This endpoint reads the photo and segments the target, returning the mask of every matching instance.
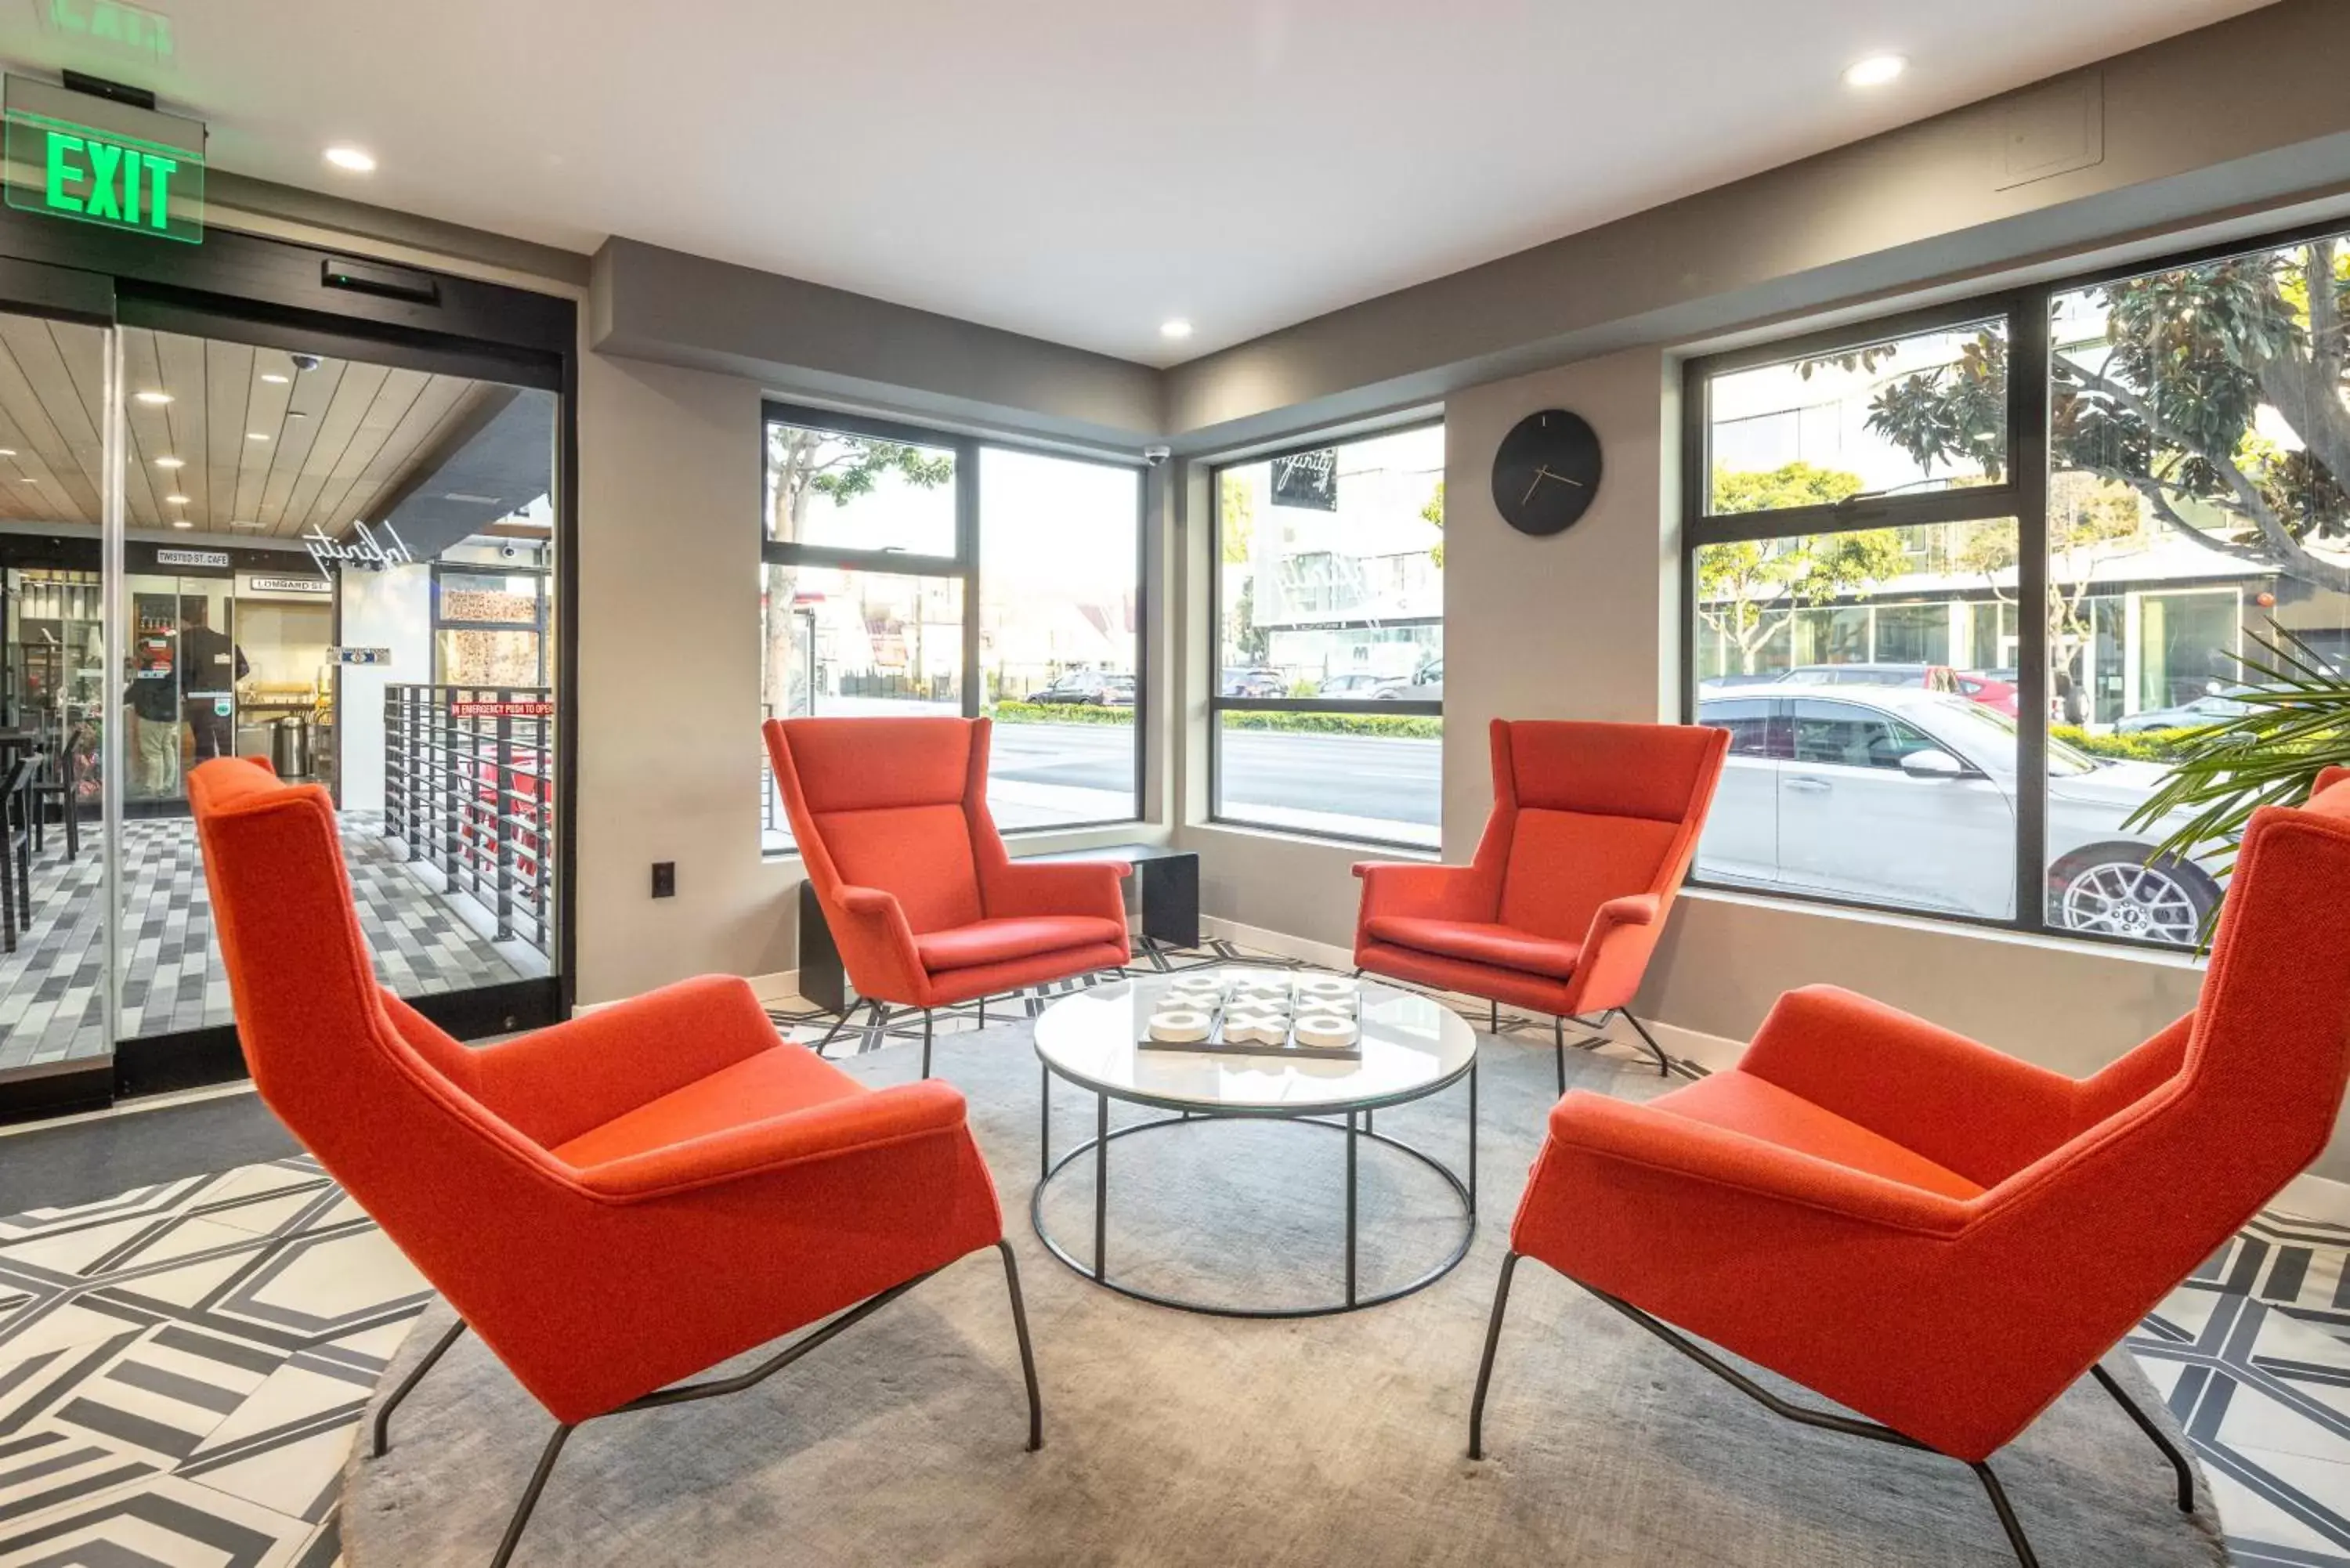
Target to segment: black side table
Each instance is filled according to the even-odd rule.
[[[1160,845],[1131,844],[1015,857],[1035,862],[1126,861],[1139,885],[1140,934],[1147,942],[1179,948],[1196,948],[1200,942],[1198,853]],[[827,1012],[841,1012],[848,1006],[848,995],[840,957],[811,884],[805,880],[799,886],[798,994]]]

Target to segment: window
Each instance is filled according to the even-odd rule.
[[[2318,667],[2350,662],[2350,515],[2338,454],[2350,413],[2343,378],[2319,362],[2350,304],[2350,235],[2323,234],[1968,305],[1901,322],[1699,362],[1690,368],[1688,615],[1692,718],[1732,730],[1732,750],[1696,866],[1699,879],[2098,938],[2192,946],[2223,885],[2224,846],[2203,865],[2153,855],[2184,819],[2134,822],[2187,734],[2241,713],[2262,642],[2288,638]]]
[[[1440,845],[1444,436],[1441,425],[1426,425],[1214,470],[1216,680],[1213,696],[1212,815],[1217,820],[1431,848]]]
[[[1139,815],[1141,474],[1127,465],[1044,453],[863,419],[772,407],[767,410],[765,514],[760,562],[763,715],[778,717],[989,713],[996,722],[987,798],[1004,831],[1130,821]],[[763,762],[762,847],[770,854],[791,850],[789,825]]]

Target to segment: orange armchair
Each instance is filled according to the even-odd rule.
[[[998,992],[1126,965],[1131,957],[1121,884],[1128,867],[1116,861],[1025,865],[1009,857],[985,802],[991,721],[928,717],[769,720],[763,728],[774,772],[804,865],[851,983],[880,1025],[891,1003],[923,1012],[922,1075],[931,1073],[931,1009]],[[819,1051],[847,1023],[853,1006],[818,1044]]]
[[[1354,955],[1359,970],[1490,1000],[1496,1029],[1501,1002],[1552,1013],[1561,1093],[1565,1093],[1565,1017],[1622,1013],[1668,1073],[1670,1062],[1629,1009],[1695,848],[1727,751],[1728,732],[1703,727],[1496,720],[1491,727],[1494,805],[1471,866],[1370,863],[1354,867],[1363,885]]]
[[[934,1081],[871,1092],[805,1048],[782,1043],[745,983],[726,978],[691,980],[527,1036],[474,1050],[459,1044],[378,985],[356,917],[330,804],[320,788],[283,786],[258,763],[221,758],[193,771],[189,788],[244,1053],[262,1098],[449,1302],[460,1319],[380,1409],[374,1437],[380,1455],[390,1412],[463,1329],[472,1327],[558,1423],[495,1561],[505,1563],[569,1431],[588,1418],[725,1392],[779,1368],[966,1253],[994,1245],[1005,1268],[1030,1401],[1030,1447],[1042,1436],[1035,1384],[1016,1272],[993,1186],[953,1087]],[[669,1385],[827,1316],[832,1320],[749,1374],[719,1385]]]
[[[1955,1458],[1973,1467],[2022,1562],[2034,1558],[1988,1459],[2085,1372],[2093,1373],[2172,1461],[2181,1510],[2193,1508],[2189,1462],[2097,1364],[2113,1345],[2325,1148],[2350,1074],[2350,771],[2331,770],[2307,809],[2262,808],[2243,837],[2197,1010],[2093,1076],[2080,1081],[2015,1060],[1891,1009],[1830,987],[1794,991],[1778,1002],[1738,1066],[1640,1106],[1575,1092],[1555,1106],[1502,1269],[1471,1417],[1471,1455],[1481,1454],[1484,1401],[1515,1264],[1537,1257],[1783,1416]],[[1777,1400],[1668,1324],[1687,1330],[1804,1385],[1870,1419],[1826,1416]]]

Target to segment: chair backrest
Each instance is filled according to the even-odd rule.
[[[983,918],[980,858],[1003,853],[990,826],[973,818],[969,797],[984,787],[986,719],[926,718],[810,718],[771,722],[765,729],[778,784],[804,861],[820,897],[828,899],[841,885],[876,888],[896,898],[916,934],[964,925]]]
[[[2195,1012],[2081,1085],[2079,1128],[2073,1138],[1993,1190],[1994,1200],[2093,1205],[2100,1224],[2131,1231],[2116,1258],[2100,1247],[2100,1271],[2121,1293],[2116,1311],[2125,1315],[2172,1286],[2220,1246],[2326,1149],[2350,1081],[2350,770],[2328,769],[2305,808],[2264,807],[2254,814],[2241,843]]]
[[[1496,720],[1491,728],[1495,811],[1477,859],[1502,858],[1498,919],[1510,926],[1559,940],[1580,940],[1600,903],[1625,895],[1653,891],[1669,899],[1687,870],[1726,754],[1728,732],[1711,727],[1574,722]]]

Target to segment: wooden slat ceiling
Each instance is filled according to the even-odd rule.
[[[437,462],[491,387],[472,379],[328,358],[305,372],[283,351],[137,328],[121,328],[130,453],[124,499],[129,526],[238,535],[296,537],[317,528],[338,536],[357,519],[380,520],[377,509],[421,462]],[[93,327],[0,313],[0,519],[99,524],[104,336]],[[141,401],[140,391],[165,393],[168,402]]]

